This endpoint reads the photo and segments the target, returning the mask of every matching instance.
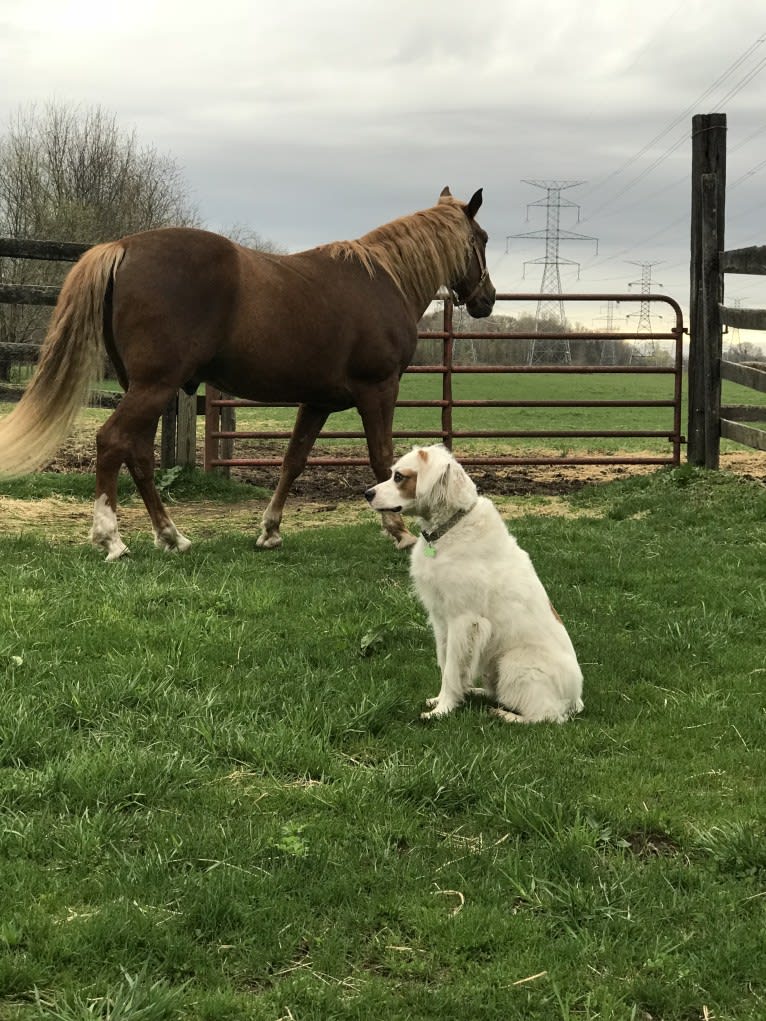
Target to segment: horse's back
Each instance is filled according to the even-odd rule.
[[[332,257],[323,247],[287,256],[250,250],[220,235],[195,228],[161,228],[122,238],[125,254],[115,280],[112,324],[115,346],[130,378],[162,375],[175,360],[186,382],[209,381],[228,391],[252,398],[312,400],[319,391],[338,406],[351,404],[355,379],[381,380],[399,374],[410,360],[416,340],[416,328],[398,289],[384,270],[371,274],[358,260]]]

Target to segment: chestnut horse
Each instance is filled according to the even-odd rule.
[[[96,246],[84,254],[64,281],[34,377],[17,408],[0,422],[0,474],[16,474],[34,470],[51,458],[68,432],[107,351],[126,393],[97,436],[96,495],[90,540],[114,560],[127,552],[117,527],[117,475],[125,462],[149,512],[158,548],[184,552],[190,545],[171,520],[154,483],[154,439],[160,415],[181,386],[192,394],[202,381],[242,398],[267,402],[297,401],[300,405],[276,490],[263,516],[258,546],[274,547],[282,543],[279,529],[287,493],[304,466],[316,438],[330,413],[356,406],[363,421],[372,470],[378,480],[387,479],[393,459],[392,424],[400,377],[412,358],[417,340],[417,323],[440,286],[447,285],[474,318],[489,316],[496,298],[484,257],[487,235],[474,219],[482,200],[481,189],[464,205],[445,188],[435,206],[388,223],[353,241],[333,243],[292,255],[274,255],[248,249],[218,235],[197,229],[169,228],[151,230]],[[387,514],[382,523],[401,549],[414,541],[399,515]]]

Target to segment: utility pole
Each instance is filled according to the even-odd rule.
[[[648,299],[648,295],[652,292],[652,267],[659,264],[659,261],[651,262],[628,261],[630,264],[640,266],[641,270],[641,279],[629,282],[629,287],[640,285],[642,299],[640,305],[640,311],[638,315],[638,324],[636,332],[641,333],[647,333],[651,339],[644,345],[639,348],[638,352],[642,360],[656,362],[657,346],[652,337],[652,326],[650,308],[651,303]],[[627,319],[636,317],[632,314],[628,314]],[[636,350],[637,345],[632,345],[632,351]],[[654,287],[662,287],[662,284],[655,284]],[[634,357],[631,353],[631,363]]]
[[[565,320],[559,265],[577,265],[579,274],[579,263],[559,257],[559,245],[562,240],[593,241],[598,245],[597,238],[560,228],[561,208],[577,208],[579,221],[579,205],[561,196],[562,191],[586,183],[582,181],[543,180],[523,179],[523,182],[546,191],[545,197],[527,205],[527,218],[531,207],[539,207],[547,209],[545,229],[508,236],[507,240],[528,238],[545,241],[545,256],[524,262],[524,276],[528,264],[544,266],[536,315],[536,332],[541,332],[541,325],[548,323],[557,323],[563,332]],[[554,342],[549,345],[538,345],[534,339],[530,343],[528,358],[529,365],[540,361],[563,360],[555,359]],[[563,361],[567,364],[571,363],[570,341],[564,340]],[[546,346],[549,350],[540,350]]]

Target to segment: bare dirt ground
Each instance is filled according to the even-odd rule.
[[[655,471],[656,466],[622,465],[543,466],[471,466],[470,471],[480,490],[490,495],[565,495],[590,483],[608,482],[634,474]],[[368,467],[351,467],[337,468],[310,467],[296,482],[292,492],[293,498],[317,501],[332,501],[355,500],[374,480]],[[73,435],[47,470],[95,472],[95,433],[99,423],[91,421],[82,421]],[[721,468],[766,483],[766,452],[739,450],[721,454]],[[278,467],[232,469],[232,477],[269,490],[275,489],[278,476]],[[284,448],[282,444],[264,444],[263,456],[280,457]],[[324,448],[316,446],[314,456],[328,456],[340,453],[338,446]],[[202,445],[198,443],[197,460],[200,465],[203,459]],[[630,456],[641,456],[633,451]]]
[[[656,470],[652,465],[606,465],[556,466],[472,466],[470,472],[480,491],[492,497],[507,518],[531,513],[550,515],[573,514],[565,496],[591,483],[602,483]],[[371,520],[361,493],[375,480],[367,467],[312,468],[297,480],[286,508],[284,531]],[[261,514],[267,502],[261,490],[272,490],[277,482],[278,468],[233,469],[233,477],[254,485],[253,499],[223,507],[218,501],[195,501],[193,506],[171,505],[169,510],[181,528],[199,539],[219,532],[224,525],[257,534]],[[0,497],[0,534],[15,534],[30,528],[65,540],[82,541],[90,525],[91,505],[78,500],[58,497],[30,501]],[[64,472],[95,471],[95,424],[84,422],[47,469]],[[721,468],[766,485],[766,453],[739,451],[721,454]],[[136,497],[119,508],[120,525],[126,535],[148,529],[148,520],[141,501]]]

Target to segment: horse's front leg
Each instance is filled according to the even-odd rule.
[[[300,405],[295,424],[281,468],[277,487],[262,517],[262,530],[257,540],[257,546],[263,548],[275,548],[281,546],[282,540],[279,530],[287,497],[294,481],[303,471],[314,443],[329,415],[329,409],[308,405]]]
[[[389,478],[393,461],[393,443],[392,436],[394,409],[399,387],[399,380],[397,376],[382,387],[374,386],[358,390],[356,397],[357,407],[362,418],[372,471],[379,483]],[[416,543],[416,537],[407,529],[401,514],[389,511],[381,513],[381,521],[384,531],[392,537],[398,549],[405,549]]]

